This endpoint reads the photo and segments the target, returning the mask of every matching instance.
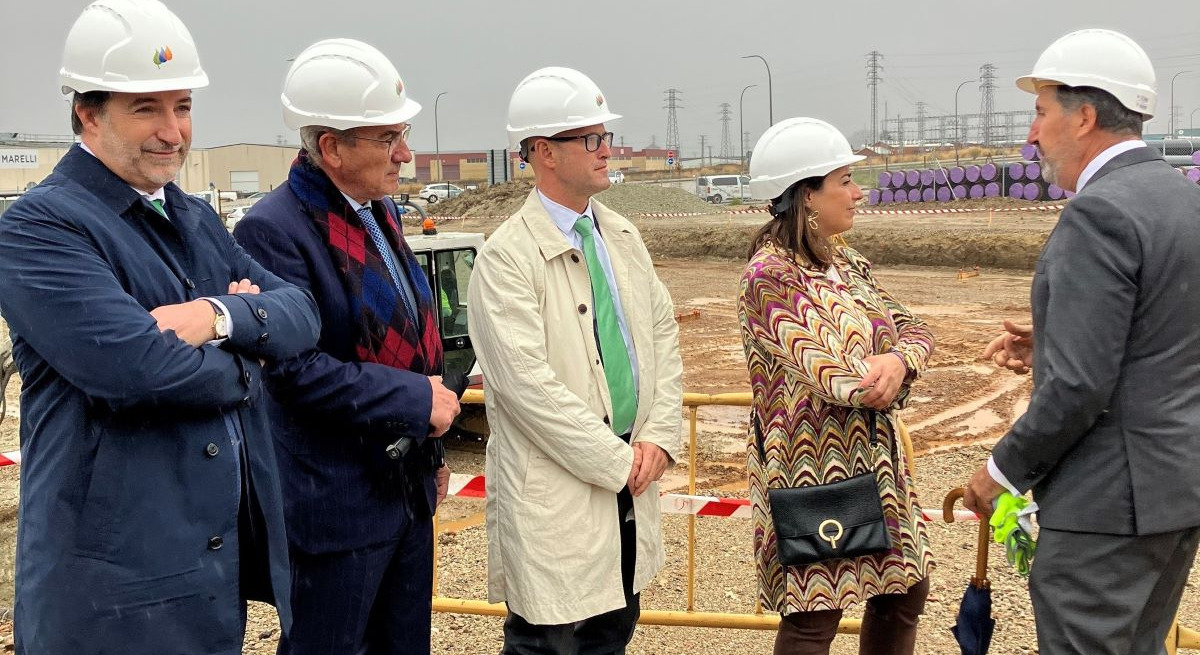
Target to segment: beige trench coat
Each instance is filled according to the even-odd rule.
[[[506,602],[511,610],[534,624],[566,624],[624,607],[616,495],[626,485],[634,453],[605,423],[612,409],[594,334],[590,280],[582,252],[572,247],[551,220],[534,189],[520,210],[496,230],[476,259],[469,290],[469,333],[484,373],[487,416],[490,427],[486,464],[489,600]],[[631,441],[654,443],[676,460],[681,447],[682,366],[673,306],[635,226],[593,199],[592,206],[608,251],[637,356],[638,406]],[[641,591],[665,563],[657,483],[633,501],[638,535],[634,590]]]

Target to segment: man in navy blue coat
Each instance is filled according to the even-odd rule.
[[[299,131],[303,147],[285,183],[257,203],[235,229],[235,238],[258,261],[284,279],[314,293],[323,328],[316,348],[271,367],[268,384],[273,400],[271,415],[281,470],[293,571],[294,630],[280,642],[279,652],[287,655],[370,654],[421,655],[430,651],[432,575],[432,517],[449,477],[435,446],[458,412],[457,397],[441,383],[442,351],[430,287],[415,256],[404,241],[389,194],[395,192],[400,164],[412,159],[406,141],[410,120],[421,107],[407,95],[397,71],[383,54],[365,42],[333,38],[313,44],[295,59],[283,88],[284,120]],[[402,439],[410,452],[397,462],[384,454],[389,444]]]
[[[18,655],[101,654],[141,655],[241,653],[247,598],[275,603],[285,632],[290,626],[288,564],[278,475],[265,412],[261,365],[299,354],[315,342],[320,324],[311,295],[268,273],[235,244],[212,209],[172,184],[190,148],[191,90],[207,85],[189,32],[158,0],[98,0],[83,11],[67,40],[62,75],[64,90],[73,90],[72,123],[83,144],[70,149],[49,178],[25,195],[0,218],[0,308],[12,331],[15,359],[23,381],[21,421],[22,468],[16,568],[15,645]]]

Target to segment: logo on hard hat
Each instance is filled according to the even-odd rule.
[[[1136,99],[1136,103],[1139,109],[1145,110],[1148,109],[1149,103],[1149,98],[1143,95],[1139,94]]]
[[[603,106],[604,102],[604,99],[602,95],[598,93],[596,96],[595,100],[598,107]]]
[[[173,55],[169,47],[166,46],[154,52],[152,56],[152,61],[157,67],[161,67],[161,65],[173,59]]]
[[[397,95],[403,97],[404,91],[402,80],[398,79],[396,83],[396,91]]]

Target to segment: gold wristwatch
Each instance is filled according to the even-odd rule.
[[[219,306],[214,303],[209,303],[213,305],[215,315],[212,326],[215,337],[214,340],[228,339],[229,335],[228,319]]]

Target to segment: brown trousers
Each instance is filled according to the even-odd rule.
[[[859,655],[911,655],[914,650],[918,624],[929,590],[928,579],[923,579],[901,594],[883,594],[872,597],[867,602],[860,634]],[[774,655],[827,655],[843,612],[839,609],[793,613],[782,617],[774,646]]]

